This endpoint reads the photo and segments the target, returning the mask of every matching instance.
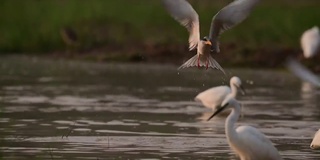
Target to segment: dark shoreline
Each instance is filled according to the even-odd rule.
[[[197,51],[188,51],[185,45],[172,45],[168,46],[141,46],[121,48],[119,47],[107,47],[96,49],[77,51],[73,50],[65,51],[59,51],[42,54],[40,53],[32,55],[37,55],[61,59],[71,59],[88,61],[99,62],[123,62],[146,63],[160,63],[180,65],[194,55]],[[320,73],[320,54],[310,59],[306,59],[303,57],[302,50],[286,48],[282,49],[245,49],[239,50],[231,45],[221,47],[221,52],[212,56],[224,67],[256,68],[266,68],[279,69],[284,68],[284,64],[287,58],[291,57],[296,59],[314,72]]]

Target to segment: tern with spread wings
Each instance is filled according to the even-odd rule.
[[[225,73],[223,69],[216,60],[211,57],[210,52],[216,53],[220,53],[219,44],[219,37],[222,33],[238,24],[247,18],[253,8],[260,0],[236,0],[226,6],[222,9],[214,16],[212,20],[211,25],[209,36],[206,36],[202,39],[200,39],[200,32],[199,17],[197,13],[189,3],[185,0],[162,0],[165,7],[172,17],[185,27],[186,27],[189,32],[189,51],[193,50],[197,48],[197,54],[191,58],[178,68],[180,69],[183,68],[196,66],[209,68],[209,67],[220,70]]]

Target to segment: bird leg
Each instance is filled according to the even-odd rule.
[[[206,71],[208,69],[209,61],[207,58],[206,63]]]
[[[197,64],[199,69],[200,67],[200,58],[198,56],[198,63]]]

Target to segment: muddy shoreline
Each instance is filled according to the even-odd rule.
[[[71,59],[100,62],[125,62],[148,63],[161,63],[179,65],[186,61],[194,55],[197,51],[188,51],[188,47],[184,45],[154,45],[150,46],[142,45],[137,45],[133,46],[128,46],[124,47],[118,46],[109,46],[86,50],[77,50],[67,49],[64,51],[59,51],[43,54],[40,55],[61,59]],[[302,54],[302,50],[289,48],[279,48],[275,49],[273,48],[265,49],[267,48],[251,49],[246,48],[244,49],[238,49],[231,44],[221,46],[221,52],[213,55],[214,58],[224,67],[257,68],[270,68],[279,69],[284,68],[284,63],[288,57],[296,58],[314,72],[320,73],[320,54],[310,59],[305,59]]]

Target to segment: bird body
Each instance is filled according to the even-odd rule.
[[[318,27],[316,26],[314,26],[314,27],[308,30],[307,30],[302,34],[301,39],[301,45],[303,52],[305,58],[310,58],[314,56],[318,53],[320,52],[320,32]]]
[[[241,79],[235,76],[230,79],[230,87],[228,86],[219,86],[208,89],[200,93],[195,97],[195,101],[198,101],[202,103],[205,107],[210,108],[214,110],[216,110],[219,105],[220,107],[222,103],[226,98],[229,95],[234,98],[237,96],[238,88],[240,88],[244,95],[244,93],[245,93],[242,87]]]
[[[210,108],[214,110],[219,106],[220,106],[223,101],[226,97],[227,95],[231,93],[231,90],[229,86],[218,86],[206,90],[200,93],[195,97],[195,101],[201,102],[205,107]]]
[[[209,36],[202,39],[200,39],[200,28],[199,17],[197,13],[189,3],[185,0],[162,0],[163,3],[166,9],[174,19],[178,21],[182,25],[188,29],[189,33],[189,50],[197,49],[197,55],[191,58],[178,68],[180,69],[183,68],[196,66],[200,67],[204,66],[207,68],[214,68],[220,70],[225,73],[222,67],[214,60],[210,54],[210,52],[216,53],[220,53],[219,44],[219,36],[225,31],[233,27],[241,22],[248,16],[252,9],[260,0],[236,0],[231,3],[222,9],[214,16],[212,20],[210,29]]]
[[[310,148],[313,149],[320,149],[320,128],[315,134],[313,140],[310,145]]]
[[[239,156],[241,160],[282,160],[282,159],[276,148],[272,144],[272,143],[265,135],[255,128],[250,126],[240,126],[236,128],[235,124],[238,120],[240,115],[241,107],[237,100],[229,96],[228,98],[224,100],[221,107],[207,120],[209,120],[213,117],[221,112],[229,106],[233,109],[226,120],[225,127],[225,131],[227,138],[229,144],[232,150]]]
[[[214,60],[210,53],[211,51],[211,43],[209,40],[205,39],[201,40],[200,40],[197,45],[197,54],[191,58],[178,68],[179,69],[190,67],[196,67],[194,66],[210,68],[215,68],[221,71],[225,74],[225,72],[223,69],[215,59]]]
[[[265,135],[255,128],[251,126],[240,126],[236,128],[237,135],[239,136],[238,139],[240,139],[240,143],[244,145],[239,146],[231,144],[231,140],[229,137],[228,142],[233,150],[238,150],[238,152],[242,152],[244,154],[239,155],[241,160],[257,160],[255,159],[264,160],[277,160],[281,159],[281,158],[277,150],[269,139],[265,137]],[[255,141],[258,144],[254,145],[251,142]],[[258,153],[259,157],[256,156]]]

